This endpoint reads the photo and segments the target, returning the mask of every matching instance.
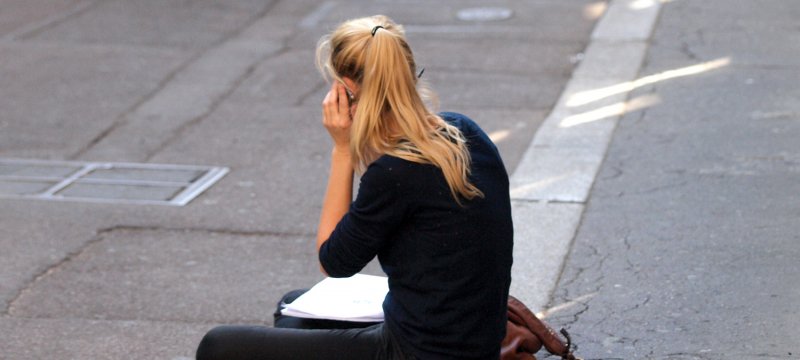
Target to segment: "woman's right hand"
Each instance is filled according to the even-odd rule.
[[[334,143],[334,151],[349,153],[350,135],[350,128],[352,124],[352,119],[347,94],[344,86],[338,82],[334,82],[322,103],[323,113],[323,124],[329,133]]]
[[[322,103],[323,111],[323,124],[328,131],[334,143],[334,147],[331,156],[331,168],[317,232],[317,249],[319,250],[331,235],[337,224],[347,212],[352,201],[353,181],[353,166],[350,153],[350,130],[352,121],[348,99],[344,86],[335,81]],[[325,273],[324,269],[320,266],[321,271]]]

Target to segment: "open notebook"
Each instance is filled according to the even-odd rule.
[[[286,304],[281,311],[283,315],[306,318],[340,320],[359,322],[378,322],[383,321],[384,317],[382,306],[385,297],[388,292],[388,282],[386,277],[358,274],[348,278],[327,278],[321,281],[290,304]]]

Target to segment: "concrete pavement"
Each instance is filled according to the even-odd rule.
[[[0,2],[0,108],[0,158],[12,158],[212,165],[227,166],[232,172],[185,207],[33,201],[22,199],[2,199],[0,209],[0,304],[0,346],[3,359],[178,359],[191,358],[202,333],[218,323],[270,323],[273,303],[283,292],[319,281],[311,244],[324,186],[329,142],[319,123],[319,102],[326,88],[312,64],[316,39],[345,18],[384,13],[405,24],[425,77],[439,94],[442,109],[469,113],[496,141],[511,173],[517,168],[536,130],[554,106],[589,41],[590,33],[605,3],[586,1],[479,2],[447,1],[360,2],[235,0],[222,3],[134,0],[4,0]],[[511,19],[478,23],[457,19],[459,9],[497,5],[514,11]]]
[[[282,292],[319,281],[311,245],[327,167],[328,139],[319,125],[319,101],[326,90],[311,62],[317,37],[345,18],[384,12],[406,25],[426,78],[441,95],[443,109],[461,111],[475,118],[497,142],[512,176],[517,251],[512,292],[542,312],[555,327],[568,327],[583,357],[596,359],[800,359],[798,256],[799,93],[797,88],[800,6],[784,1],[617,0],[606,3],[589,1],[473,2],[247,1],[205,2],[1,0],[0,21],[0,157],[91,161],[97,160],[229,166],[232,173],[185,207],[120,205],[0,199],[0,277],[0,359],[192,359],[195,344],[206,330],[218,323],[270,323],[272,304]],[[458,10],[479,5],[512,8],[511,19],[479,23],[457,19]]]

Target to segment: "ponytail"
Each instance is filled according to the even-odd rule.
[[[360,84],[359,102],[351,130],[351,149],[355,168],[362,173],[369,164],[384,154],[423,164],[431,164],[441,169],[455,200],[460,204],[462,198],[470,199],[483,196],[482,192],[469,181],[471,159],[464,138],[459,129],[449,124],[428,109],[420,93],[426,93],[428,89],[419,86],[412,52],[405,38],[402,27],[383,15],[347,21],[329,36],[322,39],[317,50],[317,63],[324,74],[340,82],[342,77],[348,77]]]

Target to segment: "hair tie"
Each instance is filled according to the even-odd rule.
[[[371,32],[371,35],[374,37],[378,29],[385,29],[384,26],[380,25],[378,25],[374,27]]]

